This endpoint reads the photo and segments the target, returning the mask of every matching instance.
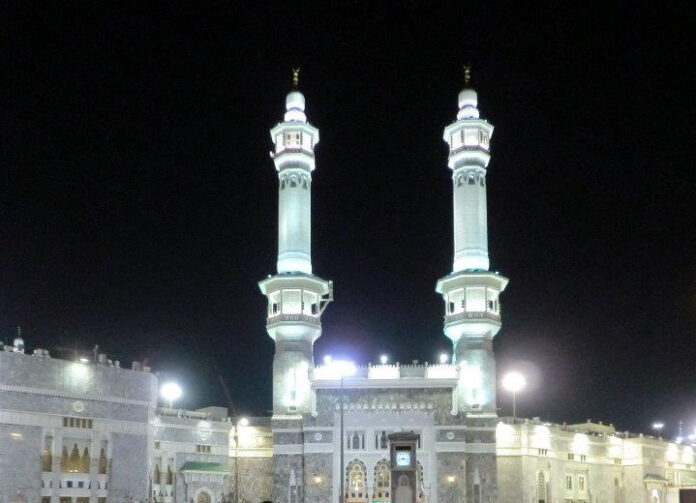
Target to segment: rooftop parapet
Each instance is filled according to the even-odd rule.
[[[384,380],[421,379],[425,380],[448,379],[456,379],[458,375],[458,366],[450,364],[410,364],[402,365],[398,363],[358,366],[353,374],[344,376],[344,381],[347,385],[352,382],[368,380]],[[330,363],[316,366],[312,370],[312,380],[317,381],[339,381],[341,377],[340,370]]]

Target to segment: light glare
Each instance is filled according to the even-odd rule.
[[[380,356],[380,361],[382,365],[386,364],[388,361],[388,356],[383,354],[383,355]]]
[[[509,391],[514,393],[518,392],[524,388],[526,384],[526,380],[524,376],[520,373],[515,371],[511,371],[503,379],[502,383],[504,388]]]
[[[173,382],[166,382],[161,388],[160,392],[162,397],[169,402],[171,407],[171,403],[177,400],[181,397],[182,393],[182,389],[177,383]]]

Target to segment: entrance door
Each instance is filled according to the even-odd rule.
[[[211,499],[209,494],[207,492],[203,491],[198,495],[196,503],[211,503]]]

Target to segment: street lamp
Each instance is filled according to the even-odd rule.
[[[440,364],[445,364],[447,363],[449,359],[449,355],[446,353],[441,353],[439,357]]]
[[[388,356],[384,354],[383,353],[380,357],[380,363],[383,365],[387,364],[388,360]]]
[[[340,479],[340,491],[339,502],[342,503],[344,500],[344,483],[345,479],[344,454],[344,377],[349,376],[354,374],[356,370],[355,364],[349,361],[340,361],[342,360],[332,361],[329,359],[329,364],[340,376],[340,471],[339,475]]]
[[[182,394],[182,389],[177,383],[173,382],[167,382],[161,387],[160,392],[162,398],[168,402],[169,408],[172,408],[174,402],[180,398]]]
[[[513,424],[516,419],[516,394],[524,388],[526,384],[526,378],[520,373],[516,371],[512,371],[507,374],[503,379],[502,383],[504,388],[512,393],[513,401]]]
[[[665,426],[664,422],[660,421],[657,421],[652,424],[652,429],[656,431],[659,438],[661,435],[661,431],[664,427]]]

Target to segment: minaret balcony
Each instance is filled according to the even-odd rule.
[[[310,324],[318,327],[322,325],[319,316],[314,316],[302,314],[277,314],[267,318],[267,326],[275,325],[275,324],[287,322],[297,322]]]
[[[445,324],[457,322],[464,320],[483,320],[481,319],[489,320],[500,323],[501,318],[499,313],[495,313],[487,311],[479,311],[477,312],[462,312],[454,314],[449,314],[444,316],[444,320]]]

